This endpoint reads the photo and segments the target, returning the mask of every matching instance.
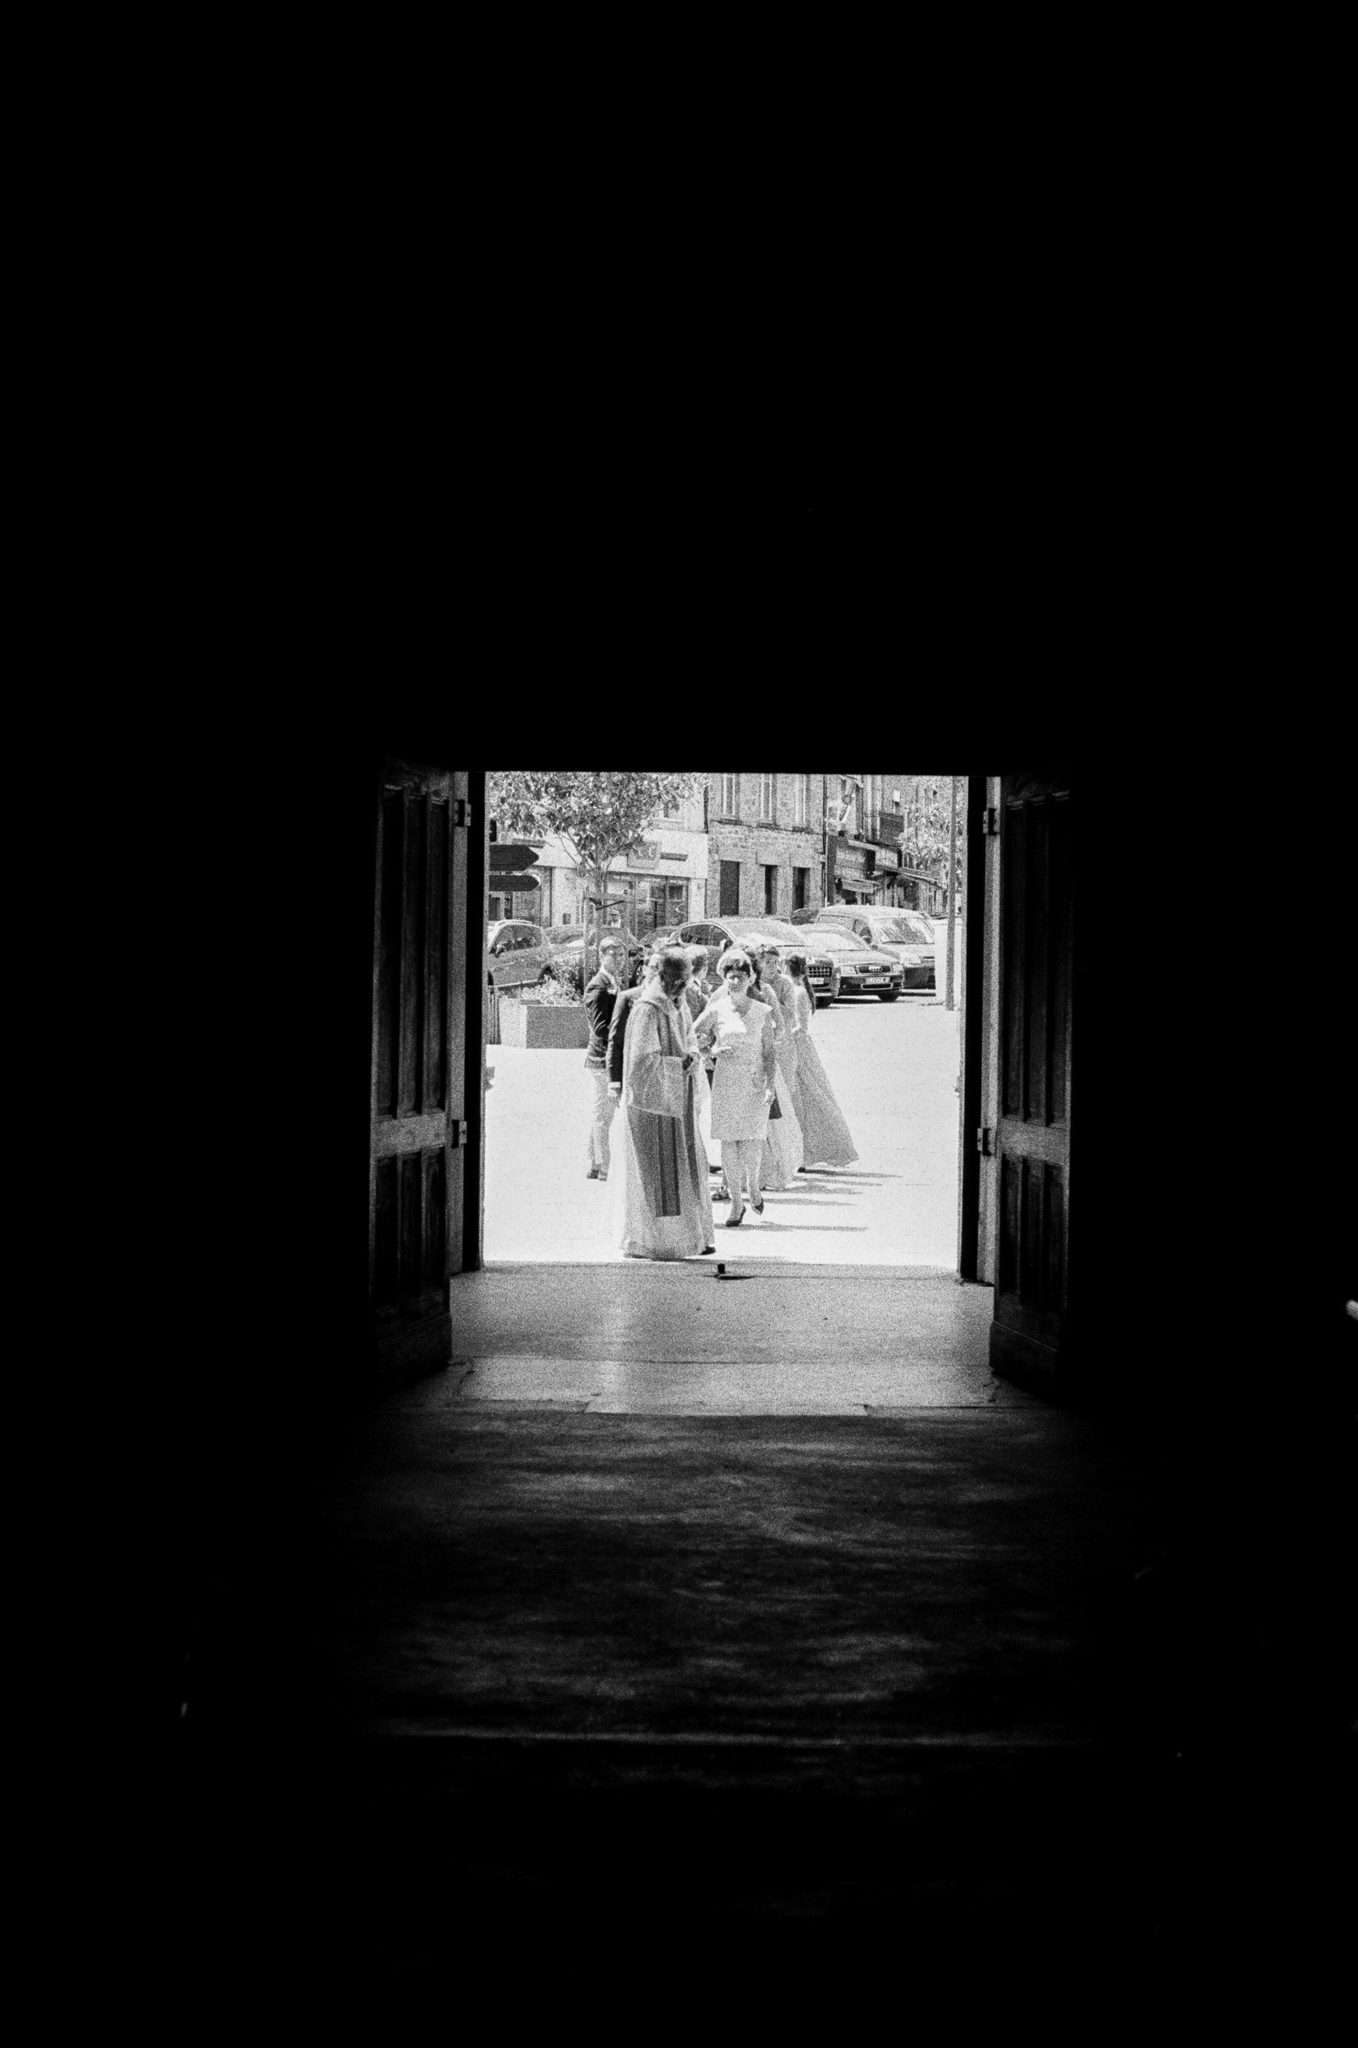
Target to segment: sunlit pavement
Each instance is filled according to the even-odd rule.
[[[849,1169],[802,1174],[796,1189],[766,1195],[763,1219],[748,1212],[738,1232],[722,1228],[727,1205],[716,1204],[718,1256],[729,1265],[758,1269],[776,1261],[821,1265],[955,1267],[957,1221],[959,1014],[932,1000],[904,997],[895,1004],[853,998],[817,1013],[812,1029],[819,1053],[860,1155]],[[605,1183],[585,1179],[585,1146],[591,1100],[583,1053],[496,1046],[487,1049],[495,1079],[487,1097],[485,1254],[488,1262],[540,1261],[632,1264],[607,1240]]]

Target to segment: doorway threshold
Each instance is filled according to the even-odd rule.
[[[451,1290],[456,1368],[427,1398],[464,1407],[531,1404],[592,1413],[870,1415],[908,1410],[1028,1405],[1032,1398],[995,1379],[989,1365],[992,1289],[959,1283],[952,1272],[937,1268],[850,1269],[825,1266],[759,1268],[758,1263],[705,1261],[598,1266],[505,1264],[458,1277]]]

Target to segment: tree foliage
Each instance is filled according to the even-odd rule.
[[[598,869],[638,848],[666,803],[681,802],[702,788],[703,775],[600,771],[581,773],[516,771],[488,777],[488,806],[502,833],[513,836],[557,834],[568,842],[584,867]]]
[[[905,829],[902,854],[908,864],[936,877],[946,885],[949,859],[952,778],[945,775],[917,775],[906,778]],[[960,809],[964,793],[959,789],[958,843],[957,848],[959,885],[963,874],[964,822]]]
[[[616,771],[581,772],[513,771],[488,776],[487,802],[502,837],[540,837],[557,834],[574,853],[591,884],[591,893],[601,905],[608,897],[607,871],[611,862],[637,849],[658,823],[666,804],[681,803],[701,790],[706,777],[701,773],[663,773]],[[591,960],[596,956],[593,942],[587,947]]]

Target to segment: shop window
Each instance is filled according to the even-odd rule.
[[[764,865],[764,906],[765,914],[774,915],[777,909],[777,884],[778,868],[773,865]]]
[[[688,920],[689,898],[689,883],[661,878],[650,884],[648,907],[648,929],[663,929],[683,924]]]
[[[808,907],[809,887],[809,870],[804,867],[796,867],[793,871],[793,909],[803,910]]]

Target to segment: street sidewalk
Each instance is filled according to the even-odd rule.
[[[954,1270],[957,1232],[958,1014],[933,1001],[903,999],[892,1006],[870,999],[850,1000],[818,1012],[812,1028],[820,1056],[858,1148],[859,1158],[850,1168],[806,1174],[786,1194],[768,1193],[762,1221],[749,1212],[738,1233],[723,1229],[725,1204],[716,1205],[718,1257],[744,1271],[792,1262],[832,1266],[902,1266]],[[584,1177],[591,1093],[582,1053],[496,1046],[489,1051],[495,1079],[487,1097],[486,1261],[624,1262],[606,1235],[606,1185]]]

